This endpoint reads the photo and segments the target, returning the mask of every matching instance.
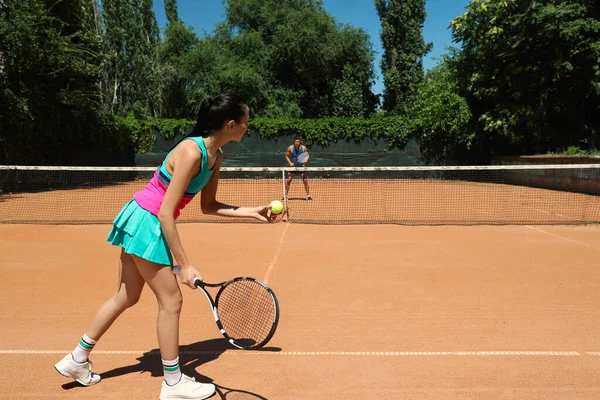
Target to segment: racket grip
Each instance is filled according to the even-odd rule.
[[[173,274],[178,275],[180,274],[180,269],[177,265],[173,265],[175,266],[172,266],[172,270]],[[194,278],[194,285],[197,287],[201,287],[202,285],[202,281],[197,278]]]

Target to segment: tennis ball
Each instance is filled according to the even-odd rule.
[[[283,211],[284,207],[281,201],[275,200],[270,203],[270,206],[272,214],[279,214]]]

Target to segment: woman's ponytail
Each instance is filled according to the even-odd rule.
[[[175,147],[182,141],[190,137],[196,137],[201,136],[205,138],[209,136],[212,131],[220,129],[225,122],[232,120],[239,122],[242,117],[247,114],[248,106],[236,94],[227,92],[221,94],[214,98],[207,98],[202,101],[198,110],[196,125],[194,127],[191,132],[174,145],[171,150]]]

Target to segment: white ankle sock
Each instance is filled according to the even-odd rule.
[[[164,380],[166,381],[167,385],[172,386],[178,383],[181,379],[182,374],[180,369],[179,360],[179,356],[174,360],[162,360],[162,363],[164,375]]]
[[[74,361],[79,363],[83,363],[87,361],[90,353],[93,349],[96,343],[96,341],[90,338],[85,334],[84,334],[78,345],[72,353]]]

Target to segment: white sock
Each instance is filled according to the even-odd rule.
[[[90,338],[86,334],[85,333],[77,346],[72,353],[74,361],[79,363],[83,363],[87,361],[90,353],[93,349],[96,343],[96,341]]]
[[[164,380],[166,381],[167,385],[172,386],[178,383],[181,379],[182,374],[180,369],[179,362],[179,356],[174,360],[162,360],[163,371],[164,375]]]

